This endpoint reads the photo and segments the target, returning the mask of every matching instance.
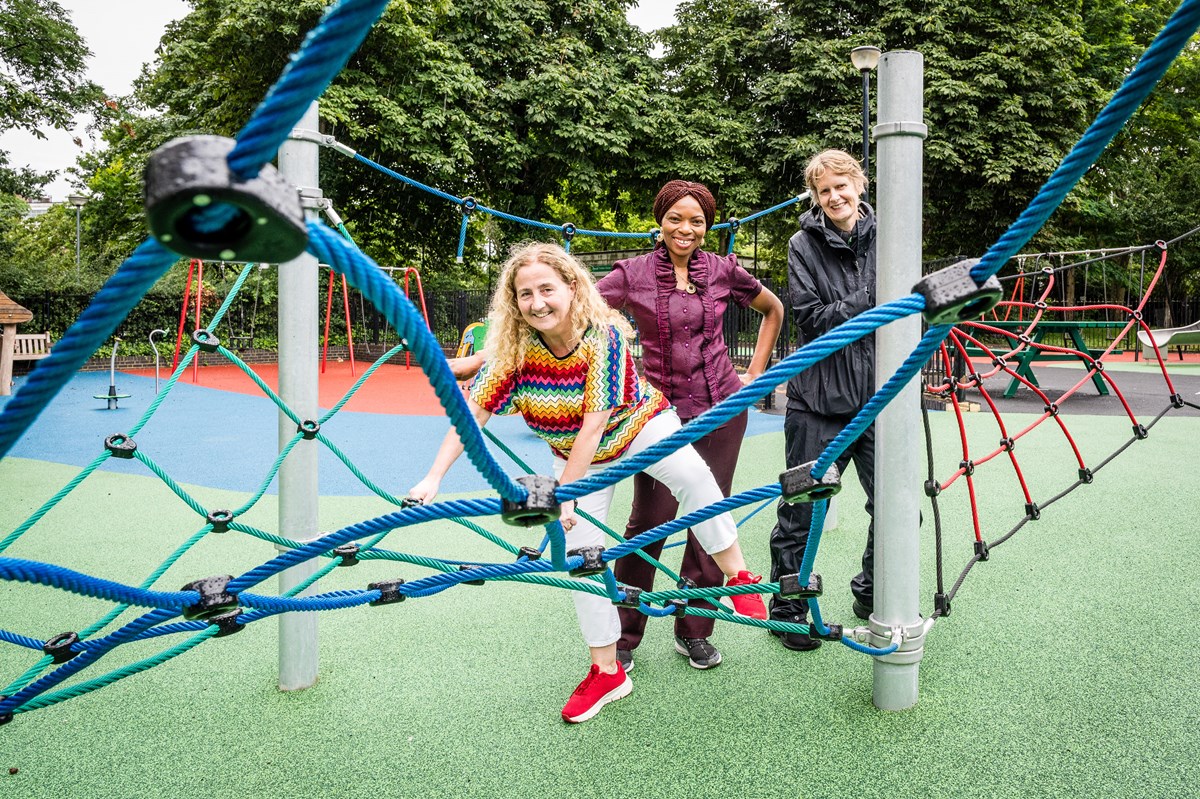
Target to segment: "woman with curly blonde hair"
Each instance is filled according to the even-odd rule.
[[[567,484],[600,471],[627,456],[633,456],[678,430],[681,423],[662,393],[638,376],[629,347],[630,325],[601,299],[586,269],[558,245],[530,244],[517,248],[505,264],[494,295],[484,365],[470,386],[468,404],[481,427],[495,414],[520,413],[531,430],[551,446],[558,483]],[[621,630],[616,608],[608,598],[585,592],[573,592],[576,612],[591,659],[591,668],[562,710],[563,719],[578,723],[593,717],[604,705],[630,694],[633,685],[615,656]],[[671,489],[685,515],[724,498],[704,459],[688,444],[644,470]],[[747,570],[731,515],[724,513],[691,528],[728,578],[727,586],[748,585],[762,579]],[[569,549],[603,545],[603,531],[577,514],[580,510],[604,523],[614,490],[611,486],[560,506],[560,517]],[[428,503],[437,495],[441,480],[464,449],[455,431],[450,429],[426,477],[407,493],[411,498]],[[739,594],[731,598],[738,613],[761,619],[767,614],[759,594]]]

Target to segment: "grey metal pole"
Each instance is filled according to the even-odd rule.
[[[279,267],[278,335],[279,343],[279,396],[303,420],[318,419],[318,363],[319,295],[317,258],[306,252]],[[279,503],[278,518],[280,535],[301,542],[317,537],[318,503],[317,440],[303,440],[293,448],[279,470]],[[311,687],[318,677],[317,612],[280,614],[279,619],[279,688],[286,691]],[[281,175],[305,194],[318,186],[319,145],[310,141],[287,140],[280,148],[278,162]],[[319,564],[311,560],[281,572],[278,583],[282,595],[315,573]],[[278,443],[281,450],[297,433],[296,423],[281,411],[278,416]],[[318,106],[313,102],[298,127],[315,131],[318,126]],[[306,217],[316,217],[314,209],[306,209]],[[311,586],[300,595],[316,593]]]
[[[923,651],[924,629],[919,610],[919,518],[922,493],[919,402],[920,382],[914,378],[876,419],[876,452],[874,611],[869,622],[876,645],[890,644],[899,628],[904,634],[899,651],[873,660],[873,702],[882,710],[901,710],[915,705],[918,698],[918,668]],[[877,165],[878,251],[877,297],[880,304],[908,295],[921,276],[923,140],[927,132],[923,120],[923,56],[914,51],[894,51],[882,56],[878,85]],[[918,344],[923,329],[920,316],[912,316],[884,327],[876,333],[877,350],[875,372],[879,386],[897,370]]]
[[[77,205],[76,210],[76,272],[77,276],[81,263],[81,206]]]
[[[869,101],[870,91],[870,70],[865,68],[862,72],[862,92],[863,96],[862,119],[862,136],[863,170],[868,182],[864,188],[863,197],[864,201],[870,202],[870,105]]]

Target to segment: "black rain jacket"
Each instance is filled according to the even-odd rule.
[[[789,240],[788,261],[788,280],[791,305],[798,330],[797,345],[802,346],[875,305],[876,295],[876,223],[872,207],[860,201],[859,210],[860,218],[848,242],[826,223],[825,213],[817,205],[801,216],[801,229]],[[873,333],[841,349],[789,380],[787,387],[788,409],[848,417],[857,413],[874,393],[875,342]]]

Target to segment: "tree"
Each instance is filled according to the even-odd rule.
[[[84,78],[87,57],[91,55],[63,8],[53,0],[6,0],[0,7],[0,125],[6,129],[27,131],[39,138],[45,138],[44,127],[67,130],[75,114],[94,109],[101,96],[100,87]],[[29,169],[10,165],[8,152],[0,151],[0,193],[34,195],[54,177],[54,173],[40,174]]]

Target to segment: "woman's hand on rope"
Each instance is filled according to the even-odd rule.
[[[428,476],[407,491],[407,498],[415,500],[422,504],[430,504],[434,499],[438,493],[440,485],[440,481],[434,478]]]
[[[578,523],[578,518],[576,514],[577,502],[574,500],[570,500],[561,504],[560,509],[560,521],[566,533],[572,530]]]

